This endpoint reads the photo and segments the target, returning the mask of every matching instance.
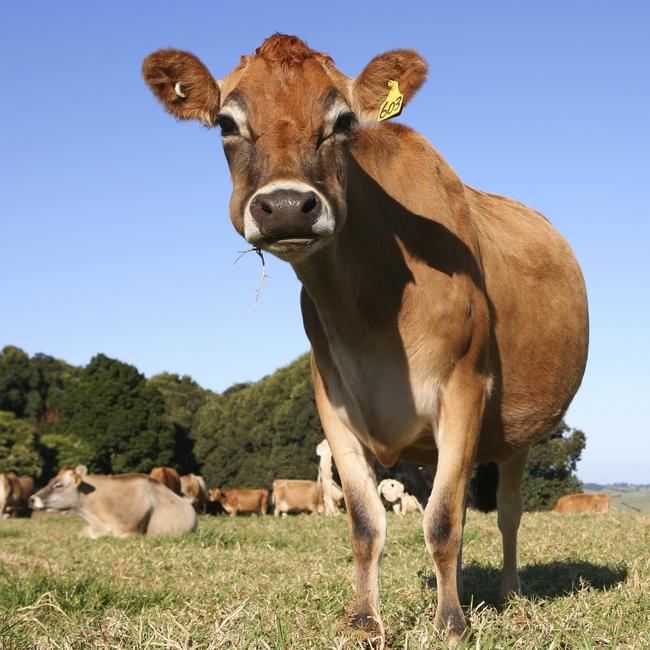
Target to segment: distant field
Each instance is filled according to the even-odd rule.
[[[650,514],[650,487],[645,487],[620,488],[616,486],[603,486],[601,490],[609,493],[612,498],[610,502],[611,506],[617,510],[628,512],[634,512]],[[594,490],[584,490],[591,493]]]
[[[342,608],[352,598],[352,564],[344,516],[335,520],[308,516],[286,518],[203,518],[199,533],[182,537],[139,537],[92,541],[79,538],[81,520],[47,514],[30,520],[0,520],[0,649],[78,649],[361,648],[358,638],[341,625]],[[467,648],[650,648],[650,516],[615,512],[604,515],[558,515],[543,513],[524,515],[521,533],[521,572],[524,596],[511,599],[503,611],[495,607],[500,559],[500,543],[494,514],[486,516],[470,511],[465,534],[465,584],[469,595],[466,604],[472,629]],[[387,648],[444,648],[430,625],[436,601],[431,562],[426,555],[418,516],[397,517],[389,513],[389,536],[383,564],[382,598]]]

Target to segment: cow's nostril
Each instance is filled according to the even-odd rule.
[[[305,214],[309,214],[316,206],[317,202],[315,194],[312,193],[304,204],[301,211]]]
[[[260,201],[260,206],[262,210],[268,214],[272,214],[273,210],[271,206],[267,201],[261,200]]]

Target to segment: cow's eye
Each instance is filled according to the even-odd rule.
[[[53,485],[53,489],[60,489],[64,486],[63,485],[62,483],[58,483]]]
[[[236,123],[231,117],[222,114],[217,116],[217,123],[220,127],[222,136],[226,137],[229,136],[236,136],[240,135],[240,133]]]
[[[356,117],[354,113],[348,112],[349,113],[344,113],[339,116],[332,130],[336,133],[340,133],[349,134],[355,127],[357,122]]]

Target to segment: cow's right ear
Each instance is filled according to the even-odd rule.
[[[209,127],[215,126],[220,102],[219,86],[207,68],[196,56],[191,53],[172,49],[159,50],[147,56],[143,63],[142,72],[145,81],[153,93],[161,102],[166,111],[183,120],[194,119]]]

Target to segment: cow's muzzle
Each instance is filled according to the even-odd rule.
[[[259,190],[250,200],[245,217],[245,237],[249,243],[284,257],[316,246],[323,240],[332,235],[334,228],[334,222],[327,202],[318,191],[303,183],[292,182],[287,184],[273,183]]]
[[[40,497],[35,495],[31,495],[28,501],[28,503],[30,508],[34,510],[40,510],[45,508],[45,507]]]

